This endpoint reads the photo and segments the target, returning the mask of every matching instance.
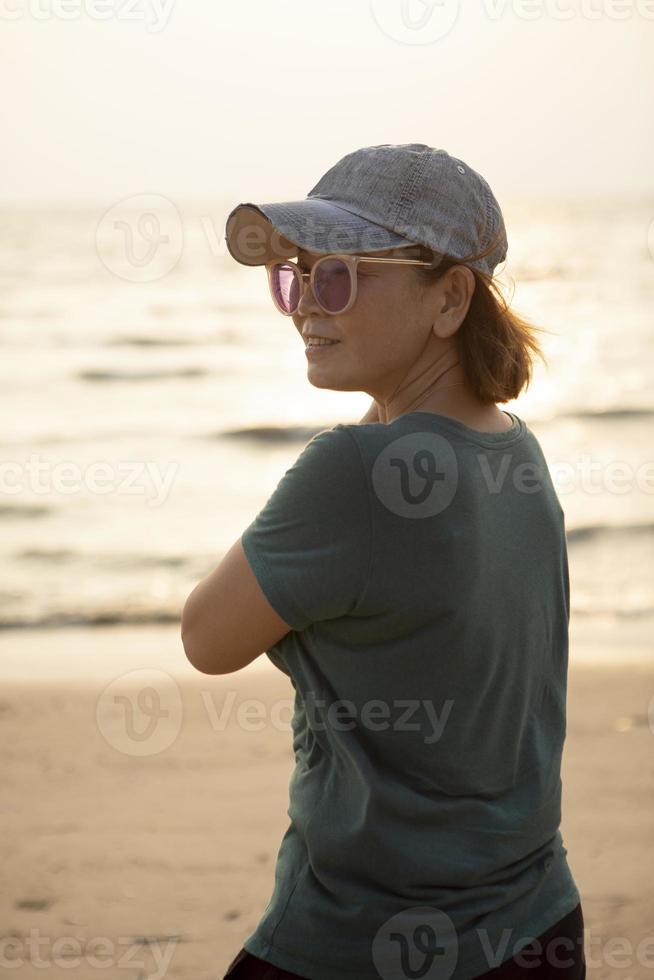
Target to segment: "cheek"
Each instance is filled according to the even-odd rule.
[[[412,324],[410,311],[411,305],[401,288],[380,290],[377,283],[373,281],[360,288],[355,306],[342,319],[341,331],[344,338],[352,342],[353,347],[360,347],[365,353],[367,359],[376,363],[387,362],[396,365],[406,359],[410,359],[415,345],[415,331],[411,329]]]

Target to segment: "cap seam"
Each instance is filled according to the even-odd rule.
[[[484,241],[482,241],[482,250],[490,243],[494,234],[496,229],[493,226],[493,205],[489,189],[482,183],[483,194],[484,193],[486,216],[486,226],[489,231],[484,237]]]
[[[405,221],[407,208],[411,202],[411,196],[418,180],[421,176],[428,162],[428,155],[423,152],[415,163],[404,184],[395,210],[395,214],[392,218],[392,228],[396,233],[400,234],[397,229],[400,219]]]

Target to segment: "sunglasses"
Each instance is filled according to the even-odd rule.
[[[309,272],[302,272],[296,263],[290,261],[266,263],[266,267],[270,292],[275,306],[283,315],[290,316],[296,313],[305,290],[308,277],[317,304],[325,314],[341,314],[353,307],[357,294],[357,265],[362,262],[431,266],[431,262],[413,259],[379,258],[346,254],[324,255],[316,261]]]

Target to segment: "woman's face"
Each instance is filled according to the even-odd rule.
[[[306,344],[309,335],[314,334],[338,341],[336,345],[321,347],[307,355],[308,379],[315,387],[336,390],[365,391],[379,399],[391,393],[426,357],[429,362],[453,344],[454,338],[450,336],[464,317],[464,311],[455,326],[449,329],[451,315],[443,320],[443,338],[433,327],[443,303],[447,307],[451,278],[449,272],[437,283],[425,287],[416,276],[416,267],[368,262],[357,264],[358,290],[354,305],[344,314],[325,314],[317,304],[308,282],[293,321]],[[359,254],[380,257],[419,258],[418,248],[407,247]],[[296,260],[302,271],[309,271],[320,254],[300,249]]]

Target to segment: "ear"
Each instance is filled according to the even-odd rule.
[[[476,282],[473,272],[465,266],[459,265],[454,265],[443,274],[434,284],[434,288],[428,300],[435,305],[437,315],[433,323],[433,329],[439,337],[450,337],[459,327],[467,315],[476,286]]]

